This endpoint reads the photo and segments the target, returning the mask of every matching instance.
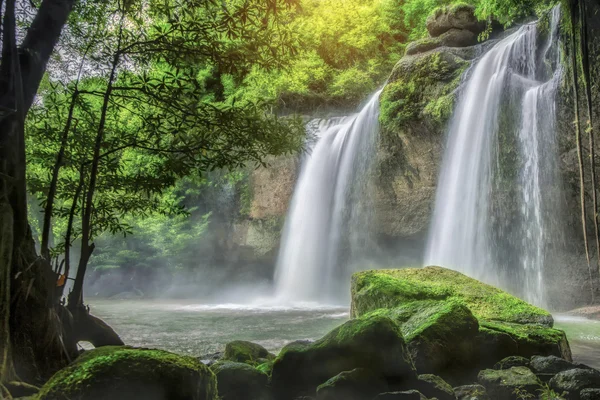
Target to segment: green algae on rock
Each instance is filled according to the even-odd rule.
[[[217,396],[216,380],[214,374],[204,365],[193,357],[181,356],[161,350],[141,349],[124,346],[108,346],[84,352],[69,366],[57,372],[42,388],[39,394],[40,400],[92,400],[109,398],[115,400],[138,398],[153,400],[215,400]]]
[[[224,400],[269,400],[271,396],[268,386],[268,375],[260,370],[245,363],[229,361],[219,361],[210,367],[216,376],[218,389],[219,399]]]
[[[340,373],[358,368],[363,368],[391,380],[417,377],[416,373],[398,324],[385,316],[373,315],[351,320],[336,328],[320,339],[314,342],[295,342],[283,348],[274,363],[272,373],[272,385],[276,395],[281,399],[294,398],[300,395],[314,395],[317,386]]]
[[[541,383],[533,372],[525,367],[512,367],[505,370],[492,370],[490,369],[481,371],[478,376],[479,383],[486,388],[488,395],[492,398],[500,399],[515,400],[529,396],[533,399],[541,387]]]
[[[536,324],[548,327],[553,327],[553,319],[550,313],[492,286],[483,283],[458,272],[444,268],[433,267],[365,271],[354,274],[352,281],[352,316],[359,316],[379,308],[392,308],[408,301],[423,300],[455,300],[467,306],[476,318],[491,321],[496,321],[523,324]]]
[[[407,343],[408,348],[419,373],[432,373],[457,382],[462,382],[475,367],[488,368],[508,356],[552,355],[571,360],[571,352],[564,332],[554,329],[552,316],[546,311],[531,305],[507,293],[457,272],[439,267],[425,267],[427,268],[366,271],[354,274],[352,280],[352,298],[351,313],[354,318],[369,315],[381,315],[389,317],[398,323]]]
[[[226,360],[252,364],[259,363],[260,360],[265,359],[270,360],[275,358],[275,355],[271,354],[261,345],[247,341],[236,340],[228,343],[225,348],[223,359]]]

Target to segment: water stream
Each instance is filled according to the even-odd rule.
[[[435,206],[425,258],[425,265],[439,265],[455,269],[473,277],[504,288],[537,305],[544,305],[543,265],[548,261],[551,241],[560,234],[554,231],[559,214],[560,181],[556,167],[558,161],[554,128],[555,110],[555,96],[561,76],[557,36],[561,10],[557,6],[552,13],[547,34],[542,33],[536,23],[524,25],[517,31],[496,44],[476,62],[469,72],[448,131],[447,144],[439,178]]]
[[[378,90],[358,114],[347,117],[313,122],[318,140],[304,162],[287,216],[275,273],[276,300],[283,303],[312,301],[327,302],[347,300],[350,275],[354,273],[351,252],[356,252],[359,240],[355,235],[366,229],[356,229],[356,225],[363,224],[366,218],[364,214],[369,208],[363,204],[367,199],[364,188],[365,178],[373,156],[378,134],[379,94]]]

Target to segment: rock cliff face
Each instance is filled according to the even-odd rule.
[[[373,236],[378,247],[376,251],[379,258],[396,266],[420,263],[434,204],[437,179],[445,143],[445,131],[460,89],[462,76],[474,59],[494,43],[494,39],[478,44],[473,39],[485,28],[472,16],[472,9],[463,6],[444,10],[428,19],[428,29],[431,37],[411,44],[407,48],[407,53],[396,65],[381,96],[381,133],[370,191],[374,194]],[[589,301],[589,277],[582,245],[581,221],[579,203],[579,176],[573,124],[574,116],[574,101],[569,68],[565,66],[564,76],[557,104],[557,126],[564,191],[564,215],[560,216],[565,227],[565,237],[559,245],[565,247],[564,257],[547,266],[547,287],[551,293],[549,306],[555,308],[571,308]],[[243,251],[243,259],[250,263],[260,262],[266,277],[272,272],[285,216],[293,190],[300,163],[298,157],[270,159],[270,167],[250,171],[247,192],[242,194],[242,217],[234,224],[233,245]],[[600,20],[593,17],[600,8],[599,4],[589,1],[590,54],[592,58],[592,83],[600,81]],[[600,121],[600,90],[593,92],[595,121]],[[567,55],[572,51],[568,32],[561,32],[563,49]],[[589,216],[593,214],[588,200],[588,235],[593,245],[593,222]],[[580,91],[581,120],[587,120],[583,96]],[[589,179],[589,166],[586,164],[586,179]],[[588,190],[586,195],[589,201],[592,193]],[[540,24],[547,24],[543,17]]]

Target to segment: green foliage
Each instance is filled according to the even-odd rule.
[[[300,9],[291,22],[292,29],[298,33],[303,48],[292,58],[286,67],[273,73],[255,68],[234,93],[244,99],[268,98],[277,101],[281,108],[296,110],[305,110],[317,107],[326,102],[342,105],[356,104],[382,84],[394,63],[399,59],[403,51],[406,34],[401,15],[400,2],[396,0],[303,0]]]

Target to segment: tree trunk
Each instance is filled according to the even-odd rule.
[[[89,259],[94,249],[93,243],[91,243],[93,203],[100,162],[102,145],[104,138],[105,127],[109,103],[116,77],[117,69],[120,59],[121,43],[123,31],[124,15],[123,11],[120,23],[117,46],[116,50],[113,57],[110,74],[106,90],[103,97],[103,103],[94,146],[94,150],[90,172],[89,182],[85,196],[83,206],[81,240],[81,254],[73,290],[69,296],[69,307],[72,311],[83,306],[83,284]]]
[[[25,171],[24,118],[33,101],[50,56],[60,36],[61,31],[73,6],[74,0],[43,0],[18,52],[15,31],[15,0],[7,0],[3,19],[2,42],[3,51],[0,69],[0,149],[0,189],[0,233],[1,237],[0,254],[0,329],[1,384],[16,376],[27,381],[36,381],[46,377],[64,364],[74,347],[63,341],[64,332],[55,306],[57,301],[53,296],[56,279],[50,264],[37,256],[27,218]]]
[[[52,216],[58,181],[60,170],[63,164],[68,138],[72,123],[74,110],[76,105],[76,101],[79,93],[76,88],[72,96],[66,123],[61,138],[61,144],[53,169],[52,177],[44,210],[44,216],[40,249],[41,255],[50,262],[49,240]]]
[[[572,0],[570,6],[571,28],[571,57],[572,81],[574,97],[575,125],[576,142],[579,166],[580,190],[580,203],[584,245],[588,267],[592,303],[595,299],[595,291],[592,272],[588,240],[587,235],[587,218],[585,192],[585,177],[584,172],[583,149],[581,135],[580,110],[579,105],[579,95],[578,84],[579,86],[578,72],[576,37],[576,28],[578,0]]]

